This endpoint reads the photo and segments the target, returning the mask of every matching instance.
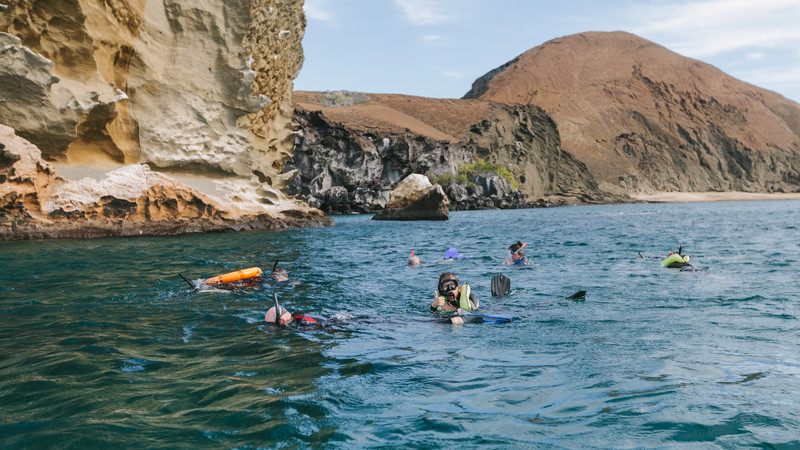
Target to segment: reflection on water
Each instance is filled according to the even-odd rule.
[[[800,360],[797,355],[800,286],[796,280],[800,250],[796,232],[797,201],[591,206],[513,211],[456,212],[448,222],[373,222],[369,216],[336,217],[337,226],[311,230],[70,241],[0,243],[0,405],[0,444],[5,447],[110,446],[138,447],[383,446],[539,446],[594,447],[696,445],[755,446],[800,445],[797,393],[800,387]],[[452,270],[480,296],[483,313],[515,318],[513,323],[455,326],[438,322],[428,311],[439,273]],[[196,279],[253,266],[268,270],[277,259],[296,282],[234,292],[193,293],[177,274]],[[286,308],[327,319],[321,328],[273,328],[262,322],[275,291]],[[695,265],[709,270],[691,273],[660,268],[659,259],[682,244]],[[526,268],[503,265],[507,247],[518,239],[528,243],[526,254],[536,265]],[[501,272],[511,279],[511,296],[491,298],[490,278]],[[450,246],[473,258],[441,262]],[[405,265],[411,249],[424,261],[418,268]],[[588,291],[583,302],[565,298],[579,290]]]

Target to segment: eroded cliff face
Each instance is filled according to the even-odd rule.
[[[576,201],[587,203],[620,200],[618,198],[602,193],[588,172],[586,166],[562,149],[560,136],[556,125],[546,112],[534,105],[498,105],[494,106],[491,116],[470,127],[468,142],[474,146],[474,152],[476,156],[496,163],[509,169],[519,182],[521,193],[531,202],[542,200],[547,204],[572,203]]]
[[[631,201],[638,195],[664,191],[691,191],[800,192],[800,106],[772,92],[738,81],[709,65],[679,55],[653,43],[624,32],[589,32],[555,39],[529,51],[478,78],[464,99],[428,99],[398,95],[367,94],[349,95],[360,104],[337,105],[323,93],[295,92],[296,106],[305,137],[299,140],[294,159],[287,167],[300,171],[292,189],[328,211],[362,210],[364,204],[385,205],[385,194],[397,180],[386,174],[453,173],[458,165],[482,158],[509,170],[519,182],[522,201],[515,200],[502,180],[472,180],[475,184],[442,183],[453,209],[517,207],[525,203],[548,204]]]
[[[503,177],[488,173],[478,175],[467,185],[451,182],[442,184],[452,210],[498,208],[515,208],[569,203],[611,201],[615,199],[602,195],[582,164],[561,149],[558,131],[549,116],[538,107],[529,105],[510,105],[470,100],[433,99],[400,95],[366,94],[362,104],[344,107],[322,107],[324,93],[295,92],[297,121],[303,133],[285,170],[295,175],[289,186],[289,194],[299,194],[312,205],[331,213],[356,212],[371,212],[385,207],[390,191],[409,174],[456,175],[459,165],[473,163],[479,158],[508,169],[519,183],[519,189],[514,191]]]
[[[100,166],[114,168],[132,164],[146,164],[150,169],[177,175],[188,174],[205,176],[217,184],[218,208],[236,216],[274,214],[285,202],[296,215],[286,222],[302,223],[302,215],[310,211],[309,223],[328,223],[308,208],[285,197],[279,190],[286,180],[280,174],[291,152],[297,132],[292,124],[291,84],[303,63],[301,42],[305,26],[302,1],[254,0],[199,0],[187,3],[170,0],[93,0],[27,1],[5,1],[8,7],[0,15],[0,121],[39,149],[44,160],[58,167]],[[83,184],[89,192],[94,188],[88,179]],[[85,216],[73,214],[76,224]],[[175,220],[184,212],[178,207]],[[136,225],[146,230],[145,221]],[[18,214],[12,208],[5,215]],[[33,212],[30,217],[46,218]]]
[[[29,142],[15,135],[13,129],[0,125],[0,240],[59,238],[89,238],[110,236],[163,235],[216,231],[256,230],[330,225],[331,220],[297,200],[281,201],[282,193],[263,187],[254,194],[245,185],[233,180],[227,181],[232,201],[221,201],[216,197],[203,194],[168,176],[152,170],[145,164],[127,165],[107,173],[100,179],[67,180],[57,175],[55,167],[42,159],[40,150]]]
[[[275,176],[291,148],[284,143],[292,141],[291,116],[291,86],[303,62],[301,43],[305,25],[301,2],[281,2],[273,0],[200,0],[189,3],[167,0],[72,1],[9,2],[9,8],[0,15],[0,30],[19,37],[23,46],[51,61],[51,78],[42,86],[38,104],[47,104],[47,90],[52,91],[52,104],[62,111],[70,106],[78,118],[65,128],[70,132],[47,133],[42,122],[27,115],[13,114],[22,102],[8,102],[0,120],[39,147],[47,160],[73,162],[94,161],[101,155],[119,163],[147,163],[162,169],[200,168],[221,174]]]

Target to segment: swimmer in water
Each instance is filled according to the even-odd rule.
[[[279,305],[277,295],[273,292],[274,305],[268,309],[265,315],[265,321],[269,324],[277,326],[286,326],[292,323],[300,325],[319,325],[319,321],[315,318],[298,313],[292,314],[285,308]]]
[[[691,258],[689,255],[682,255],[682,245],[680,245],[677,252],[671,252],[661,263],[661,267],[674,268],[679,268],[682,270],[691,270],[692,266],[689,262]]]
[[[509,247],[509,255],[505,260],[504,264],[511,265],[521,265],[526,266],[531,264],[524,255],[524,247],[528,244],[518,241]]]
[[[412,266],[416,266],[421,265],[421,263],[420,258],[414,255],[415,251],[412,250],[412,251],[408,259],[408,265]]]
[[[463,324],[464,320],[461,316],[462,313],[470,313],[476,310],[479,306],[479,302],[477,298],[471,291],[469,284],[465,283],[462,287],[459,281],[455,274],[450,272],[445,272],[440,275],[438,286],[438,291],[434,292],[434,299],[430,307],[432,312],[441,311],[453,311],[455,314],[450,319],[453,324]]]

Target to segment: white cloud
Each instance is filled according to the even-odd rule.
[[[794,67],[772,68],[760,69],[739,73],[742,79],[747,79],[748,81],[757,85],[770,85],[774,86],[777,85],[787,87],[800,87],[800,65]]]
[[[400,7],[407,21],[414,25],[437,25],[452,20],[456,15],[458,3],[451,0],[395,0],[396,4]]]
[[[435,44],[444,42],[447,39],[443,36],[439,35],[427,35],[422,37],[422,39],[426,42],[430,44]]]
[[[764,59],[765,55],[763,52],[753,52],[745,54],[745,60],[752,61],[760,60]]]
[[[441,74],[442,77],[451,78],[463,78],[468,76],[469,74],[465,72],[452,70],[444,70]]]
[[[700,58],[716,55],[726,52],[757,48],[791,47],[796,48],[800,45],[800,4],[797,0],[762,0],[755,2],[748,0],[684,0],[645,6],[638,6],[632,11],[640,26],[634,27],[633,32],[660,43],[677,52],[688,56]]]
[[[332,24],[337,24],[337,19],[335,15],[332,11],[332,8],[330,4],[330,0],[305,0],[303,8],[306,15],[309,20],[315,20]]]

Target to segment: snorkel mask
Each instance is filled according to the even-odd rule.
[[[526,247],[527,243],[523,243],[520,247],[513,251],[510,248],[509,251],[509,255],[512,256],[515,254],[517,254],[520,256],[524,256],[524,250],[522,250]]]
[[[458,287],[459,283],[458,279],[454,278],[448,278],[439,282],[438,288],[440,295],[447,297],[454,297],[454,295],[451,291]]]

